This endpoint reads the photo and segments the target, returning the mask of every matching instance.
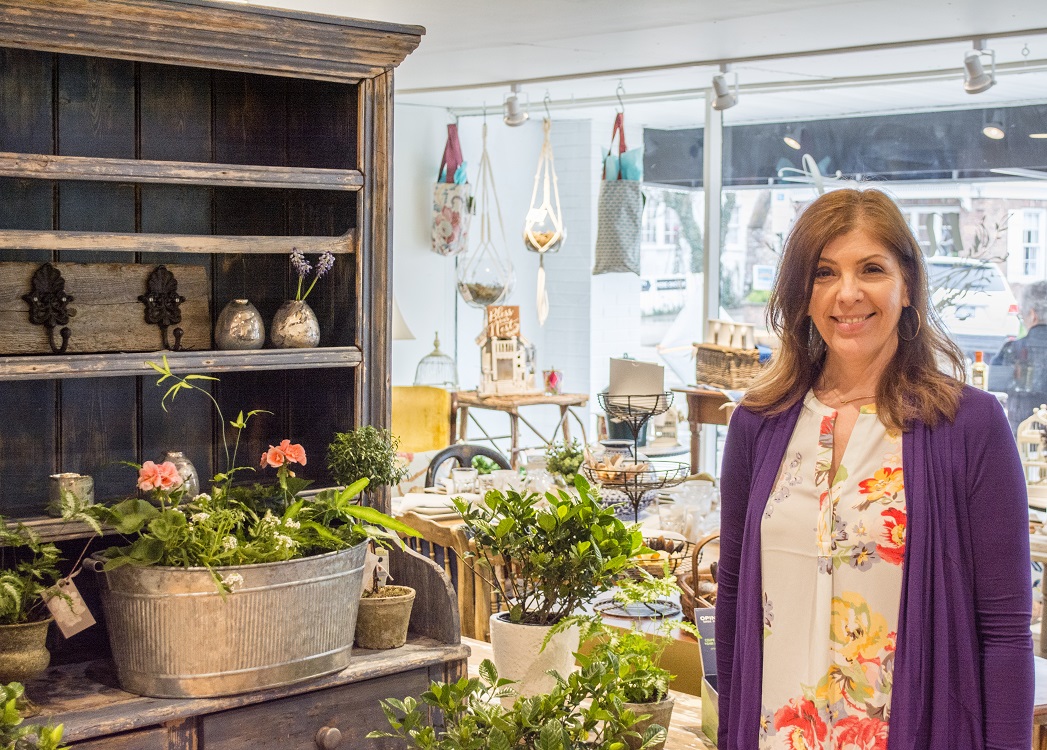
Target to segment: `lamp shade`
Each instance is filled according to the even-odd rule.
[[[415,337],[408,327],[395,298],[393,300],[393,311],[392,334],[393,340],[413,340]]]
[[[985,72],[981,58],[982,52],[978,50],[969,50],[964,56],[965,77],[964,88],[967,93],[974,94],[986,91],[995,84],[994,76]]]

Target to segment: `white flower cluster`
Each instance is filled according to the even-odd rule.
[[[190,518],[191,521],[195,523],[200,523],[207,520],[210,516],[210,514],[206,512],[198,512],[193,514]]]
[[[300,523],[293,519],[288,519],[283,522],[284,527],[288,529],[292,529],[296,530],[300,528]]]
[[[232,591],[234,590],[243,584],[244,580],[242,575],[238,573],[231,573],[221,578],[223,584],[227,590]]]
[[[283,549],[289,551],[293,551],[296,546],[296,542],[289,536],[281,534],[275,534],[274,540],[278,549]]]
[[[223,546],[226,550],[230,550],[235,549],[238,545],[238,539],[234,536],[230,535],[225,537],[223,541]]]

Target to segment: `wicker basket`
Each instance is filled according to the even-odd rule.
[[[719,533],[706,536],[692,547],[688,560],[676,570],[677,581],[681,591],[680,601],[682,613],[687,620],[695,623],[695,609],[707,608],[715,606],[716,584],[708,564],[702,565],[706,546],[715,542],[718,547]]]
[[[733,390],[743,389],[749,386],[760,371],[759,354],[758,349],[739,349],[713,344],[695,344],[696,354],[696,382]]]

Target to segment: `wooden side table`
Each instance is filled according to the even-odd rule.
[[[675,392],[685,394],[687,403],[687,416],[690,432],[690,452],[691,474],[699,473],[701,427],[705,424],[718,425],[727,425],[730,414],[729,409],[720,408],[732,402],[719,390],[698,386],[688,387],[671,389]]]
[[[510,442],[510,463],[515,468],[518,464],[518,455],[527,448],[520,447],[520,422],[527,426],[542,442],[547,448],[556,438],[556,433],[561,430],[565,443],[570,443],[569,417],[573,417],[581,429],[581,442],[586,443],[585,425],[582,419],[572,408],[585,406],[589,399],[587,394],[572,393],[564,394],[529,394],[481,396],[475,391],[458,391],[452,394],[451,431],[453,437],[457,430],[459,442],[466,442],[470,408],[500,411],[510,415],[510,434],[491,436],[473,416],[473,422],[485,436],[480,439],[497,447],[495,440],[508,438]],[[547,438],[519,412],[522,407],[554,404],[559,407],[560,418],[553,430],[551,438]]]

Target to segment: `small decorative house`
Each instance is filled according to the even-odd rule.
[[[1020,458],[1025,472],[1030,506],[1047,510],[1047,441],[1047,405],[1042,405],[1033,411],[1032,415],[1019,424],[1016,435]]]
[[[494,395],[540,393],[541,389],[535,388],[535,349],[520,333],[519,306],[491,306],[486,308],[486,324],[483,332],[477,337],[476,342],[481,347],[481,364],[482,376],[478,389],[479,395]]]

